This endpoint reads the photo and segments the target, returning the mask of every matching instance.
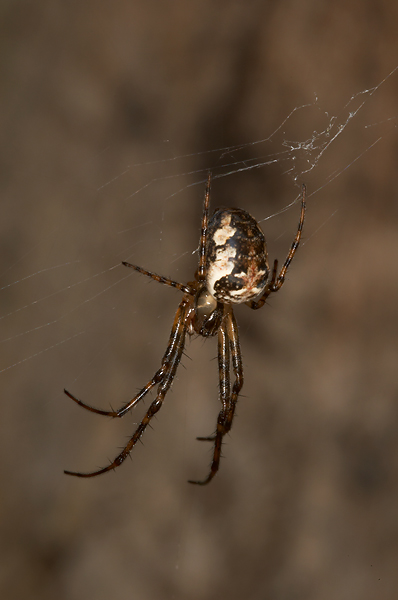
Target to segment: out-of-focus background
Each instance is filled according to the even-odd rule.
[[[398,72],[388,76],[398,64],[398,4],[392,0],[203,2],[177,0],[86,2],[4,2],[1,7],[1,254],[0,588],[2,599],[75,600],[136,599],[367,600],[395,598],[398,587],[398,178]],[[180,294],[122,268],[125,259],[184,282],[194,273],[206,170],[213,170],[212,204],[245,208],[263,223],[271,259],[284,259],[297,227],[299,204],[283,210],[298,197],[302,180],[308,184],[309,199],[303,240],[284,287],[259,313],[238,307],[246,383],[218,476],[207,488],[196,488],[185,481],[206,476],[211,449],[194,438],[213,431],[218,410],[216,340],[188,340],[184,360],[164,407],[128,461],[114,473],[89,480],[67,478],[62,469],[90,471],[112,460],[144,414],[148,401],[117,423],[83,410],[63,395],[64,387],[96,407],[120,406],[148,381],[160,364]]]

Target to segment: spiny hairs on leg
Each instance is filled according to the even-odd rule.
[[[160,283],[176,288],[185,293],[193,295],[196,292],[190,286],[180,283],[165,277],[152,272],[146,270],[138,266],[122,260],[122,264],[127,267],[131,268],[140,273],[151,278],[152,279]]]

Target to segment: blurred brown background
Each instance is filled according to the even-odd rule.
[[[365,105],[307,175],[305,161],[321,152],[299,154],[298,184],[306,180],[310,194],[303,244],[293,264],[285,287],[259,312],[238,308],[246,380],[234,427],[226,442],[219,476],[205,489],[187,485],[186,479],[206,476],[211,450],[194,437],[212,432],[218,411],[216,341],[188,340],[183,366],[162,411],[128,462],[115,472],[90,480],[67,478],[62,469],[92,470],[114,457],[145,411],[144,405],[117,423],[79,409],[62,394],[64,387],[95,406],[121,405],[154,374],[164,351],[179,293],[119,268],[120,260],[131,261],[185,282],[193,276],[206,169],[215,173],[211,205],[239,205],[261,220],[283,210],[300,192],[291,175],[294,151],[276,164],[216,178],[245,165],[258,164],[287,149],[282,140],[311,140],[335,116],[344,124],[350,98],[380,83],[398,64],[398,4],[391,0],[300,1],[134,1],[87,2],[4,2],[0,8],[1,20],[1,332],[1,394],[0,588],[2,599],[133,599],[367,600],[396,598],[398,586],[398,279],[397,141],[398,73],[394,74],[372,95],[365,93],[352,102],[355,109],[364,98]],[[271,258],[284,258],[297,226],[299,206],[263,222]],[[211,151],[267,138],[294,108],[304,105],[271,141],[225,154]],[[222,163],[246,161],[223,169]]]

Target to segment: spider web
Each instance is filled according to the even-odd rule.
[[[89,356],[83,351],[73,370],[72,380],[87,376],[87,372],[99,355],[107,352],[115,322],[121,314],[138,315],[143,301],[134,290],[139,288],[145,295],[153,293],[142,282],[131,284],[131,273],[126,273],[119,263],[124,259],[168,275],[175,269],[174,277],[186,282],[196,245],[184,239],[185,250],[175,250],[173,235],[188,227],[183,208],[195,204],[196,228],[200,214],[204,185],[208,170],[212,172],[214,188],[219,180],[237,179],[241,174],[253,171],[277,172],[286,187],[280,208],[270,213],[264,203],[256,217],[262,222],[279,217],[289,210],[296,220],[298,213],[291,210],[299,199],[299,184],[303,181],[309,182],[308,204],[310,208],[321,199],[326,187],[331,186],[368,153],[375,152],[377,145],[396,128],[397,115],[390,115],[374,120],[376,112],[372,110],[372,101],[382,93],[382,86],[397,74],[397,67],[375,86],[352,95],[337,114],[329,114],[315,95],[313,102],[295,107],[272,133],[261,139],[226,147],[134,163],[106,178],[88,198],[85,213],[79,215],[80,223],[72,229],[63,227],[64,214],[54,220],[45,238],[35,240],[3,273],[1,322],[2,326],[0,377],[22,369],[33,362],[35,366],[52,355],[80,352],[90,335],[97,340],[95,353]],[[353,156],[346,156],[340,151],[354,126],[360,128],[364,134],[364,142]],[[326,216],[306,230],[303,244],[307,244],[336,212],[329,204]],[[306,130],[301,139],[292,139],[290,135],[298,122],[306,122]],[[33,262],[38,266],[33,272],[24,266]],[[170,153],[170,141],[161,144]],[[161,320],[161,314],[156,314],[156,324]],[[288,228],[282,224],[283,233]]]

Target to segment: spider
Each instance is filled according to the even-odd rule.
[[[106,467],[87,473],[64,471],[68,475],[80,477],[93,477],[114,469],[122,464],[141,437],[154,416],[162,406],[166,395],[172,384],[182,357],[186,335],[196,334],[205,337],[218,335],[219,394],[221,403],[215,434],[197,439],[214,442],[213,456],[209,473],[204,480],[190,480],[189,483],[204,485],[212,480],[219,468],[223,438],[231,429],[239,394],[243,385],[243,371],[238,329],[233,310],[233,304],[245,303],[251,309],[261,309],[270,294],[279,290],[284,283],[287,270],[299,245],[304,221],[306,188],[302,185],[301,212],[297,232],[283,266],[277,276],[278,260],[274,261],[271,279],[265,238],[260,226],[250,214],[240,208],[216,209],[209,221],[211,174],[209,174],[206,187],[199,247],[199,263],[192,282],[182,284],[126,262],[122,264],[160,283],[177,288],[184,294],[175,316],[167,348],[160,367],[152,378],[137,395],[118,410],[103,411],[86,404],[65,389],[65,394],[85,409],[98,414],[113,417],[122,417],[142,400],[154,386],[158,385],[157,394],[130,440],[114,460]],[[230,374],[231,362],[234,378],[232,386]]]

